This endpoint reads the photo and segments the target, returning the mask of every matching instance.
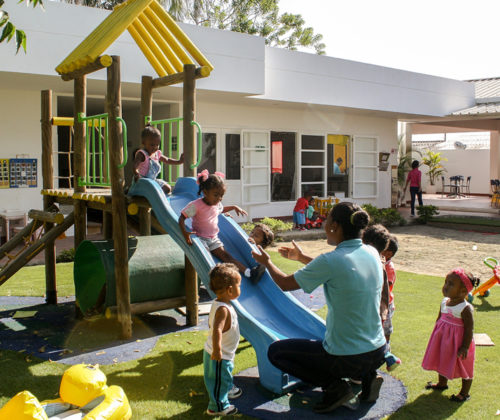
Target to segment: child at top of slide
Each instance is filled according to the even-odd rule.
[[[211,416],[222,416],[233,415],[238,412],[237,408],[230,404],[228,400],[239,397],[242,393],[241,389],[233,385],[232,373],[234,366],[234,359],[240,336],[237,314],[231,304],[231,300],[237,299],[240,294],[241,278],[235,265],[228,263],[223,263],[215,266],[210,273],[210,287],[217,297],[211,307],[208,323],[209,327],[208,336],[204,346],[203,356],[204,370],[204,380],[209,398],[208,408],[206,413]]]
[[[136,151],[133,166],[134,179],[137,181],[139,178],[143,177],[155,180],[162,188],[167,196],[171,191],[171,187],[166,181],[157,178],[161,170],[161,163],[172,165],[179,165],[184,163],[184,156],[182,153],[179,160],[169,158],[162,154],[161,150],[159,148],[161,141],[161,134],[158,129],[150,125],[147,125],[141,133],[142,148]]]
[[[470,397],[469,392],[472,384],[475,358],[475,344],[473,338],[473,307],[466,299],[468,294],[475,286],[479,285],[480,280],[461,268],[455,268],[446,276],[442,291],[444,297],[441,302],[439,314],[425,353],[422,366],[426,370],[435,370],[438,374],[438,382],[434,384],[428,382],[425,388],[439,391],[448,389],[448,380],[462,377],[462,385],[459,393],[451,396],[449,400],[460,403],[467,401]]]
[[[244,210],[237,206],[223,206],[221,202],[226,190],[226,186],[224,180],[224,174],[218,172],[211,174],[205,169],[198,175],[197,180],[199,187],[199,195],[203,192],[203,197],[189,203],[181,212],[179,219],[179,225],[186,241],[190,245],[192,245],[191,234],[196,234],[208,250],[210,252],[221,261],[233,263],[243,275],[256,283],[265,271],[264,265],[257,265],[251,268],[245,267],[241,262],[236,260],[225,250],[224,245],[218,237],[218,215],[234,210],[237,215],[244,215],[248,214]],[[185,219],[192,218],[192,232],[187,231],[185,225]]]

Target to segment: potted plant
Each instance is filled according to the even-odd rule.
[[[447,171],[441,164],[442,161],[447,161],[447,159],[441,156],[441,152],[435,152],[430,149],[429,148],[423,156],[422,160],[422,164],[428,166],[429,169],[427,173],[429,177],[430,185],[434,186],[437,180]]]

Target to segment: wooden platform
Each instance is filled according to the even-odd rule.
[[[92,202],[107,203],[111,202],[111,189],[105,189],[95,188],[93,189],[88,189],[83,193],[75,193],[73,189],[43,189],[41,192],[42,195],[64,198],[75,199]]]

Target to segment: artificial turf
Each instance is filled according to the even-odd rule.
[[[394,332],[391,342],[393,352],[401,358],[404,363],[392,374],[401,380],[408,389],[408,403],[388,418],[395,419],[491,419],[500,407],[498,403],[498,384],[496,378],[500,377],[500,353],[496,347],[476,347],[475,377],[471,391],[471,400],[463,404],[452,403],[447,398],[460,390],[460,380],[450,381],[450,389],[441,393],[424,390],[425,382],[437,379],[437,373],[424,371],[420,366],[422,358],[438,312],[444,278],[402,272],[398,272],[395,294],[396,310],[394,320]],[[201,419],[207,403],[203,382],[202,350],[207,331],[190,332],[177,332],[161,337],[154,348],[142,359],[101,367],[108,377],[108,383],[122,386],[130,401],[135,418],[145,419]],[[0,370],[3,379],[0,383],[0,407],[19,390],[28,389],[40,399],[54,398],[57,393],[61,375],[67,366],[52,362],[46,362],[22,353],[2,351],[0,355]],[[498,314],[500,310],[500,288],[494,286],[489,297],[475,299],[475,332],[487,333],[495,343],[500,343],[500,331],[498,327]],[[239,347],[235,362],[235,373],[256,365],[255,353],[248,342],[242,341]],[[286,272],[293,272],[297,263],[282,260],[274,253],[272,258]],[[57,281],[71,283],[61,276]],[[324,316],[327,312],[324,308],[318,312]]]

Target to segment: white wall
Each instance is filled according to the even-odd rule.
[[[0,209],[19,209],[27,212],[33,208],[42,209],[42,197],[40,193],[42,181],[41,170],[41,142],[40,119],[40,92],[17,90],[0,90],[0,114],[1,118],[0,129],[0,158],[14,158],[20,154],[27,154],[29,158],[37,158],[38,172],[38,188],[18,188],[0,189]]]
[[[488,194],[490,191],[490,149],[474,149],[466,150],[444,150],[440,151],[443,158],[449,159],[446,161],[442,162],[443,167],[448,171],[444,174],[446,183],[449,183],[449,176],[462,175],[466,178],[471,175],[471,181],[470,190],[472,194]],[[430,180],[427,175],[427,166],[421,166],[423,177],[423,189],[425,192]],[[437,191],[441,191],[441,177],[436,183]],[[415,158],[421,160],[421,158],[417,157]]]
[[[380,118],[356,115],[340,111],[329,111],[311,108],[299,109],[287,108],[283,106],[265,106],[261,104],[257,106],[239,106],[202,102],[198,102],[197,113],[197,120],[206,132],[212,132],[218,129],[231,129],[235,133],[245,129],[294,132],[301,134],[334,134],[375,136],[379,138],[379,151],[390,152],[390,165],[396,163],[396,153],[391,153],[397,149],[397,120],[389,118]],[[252,218],[270,216],[290,215],[293,207],[290,202],[272,202],[264,205],[256,205],[246,209]],[[358,200],[360,204],[369,202],[379,207],[390,207],[390,171],[385,172],[379,171],[379,198]],[[219,134],[217,148],[217,169],[223,171],[225,159],[224,150],[224,139]],[[239,191],[240,186],[239,182],[229,181],[227,197],[236,200],[240,198]]]

